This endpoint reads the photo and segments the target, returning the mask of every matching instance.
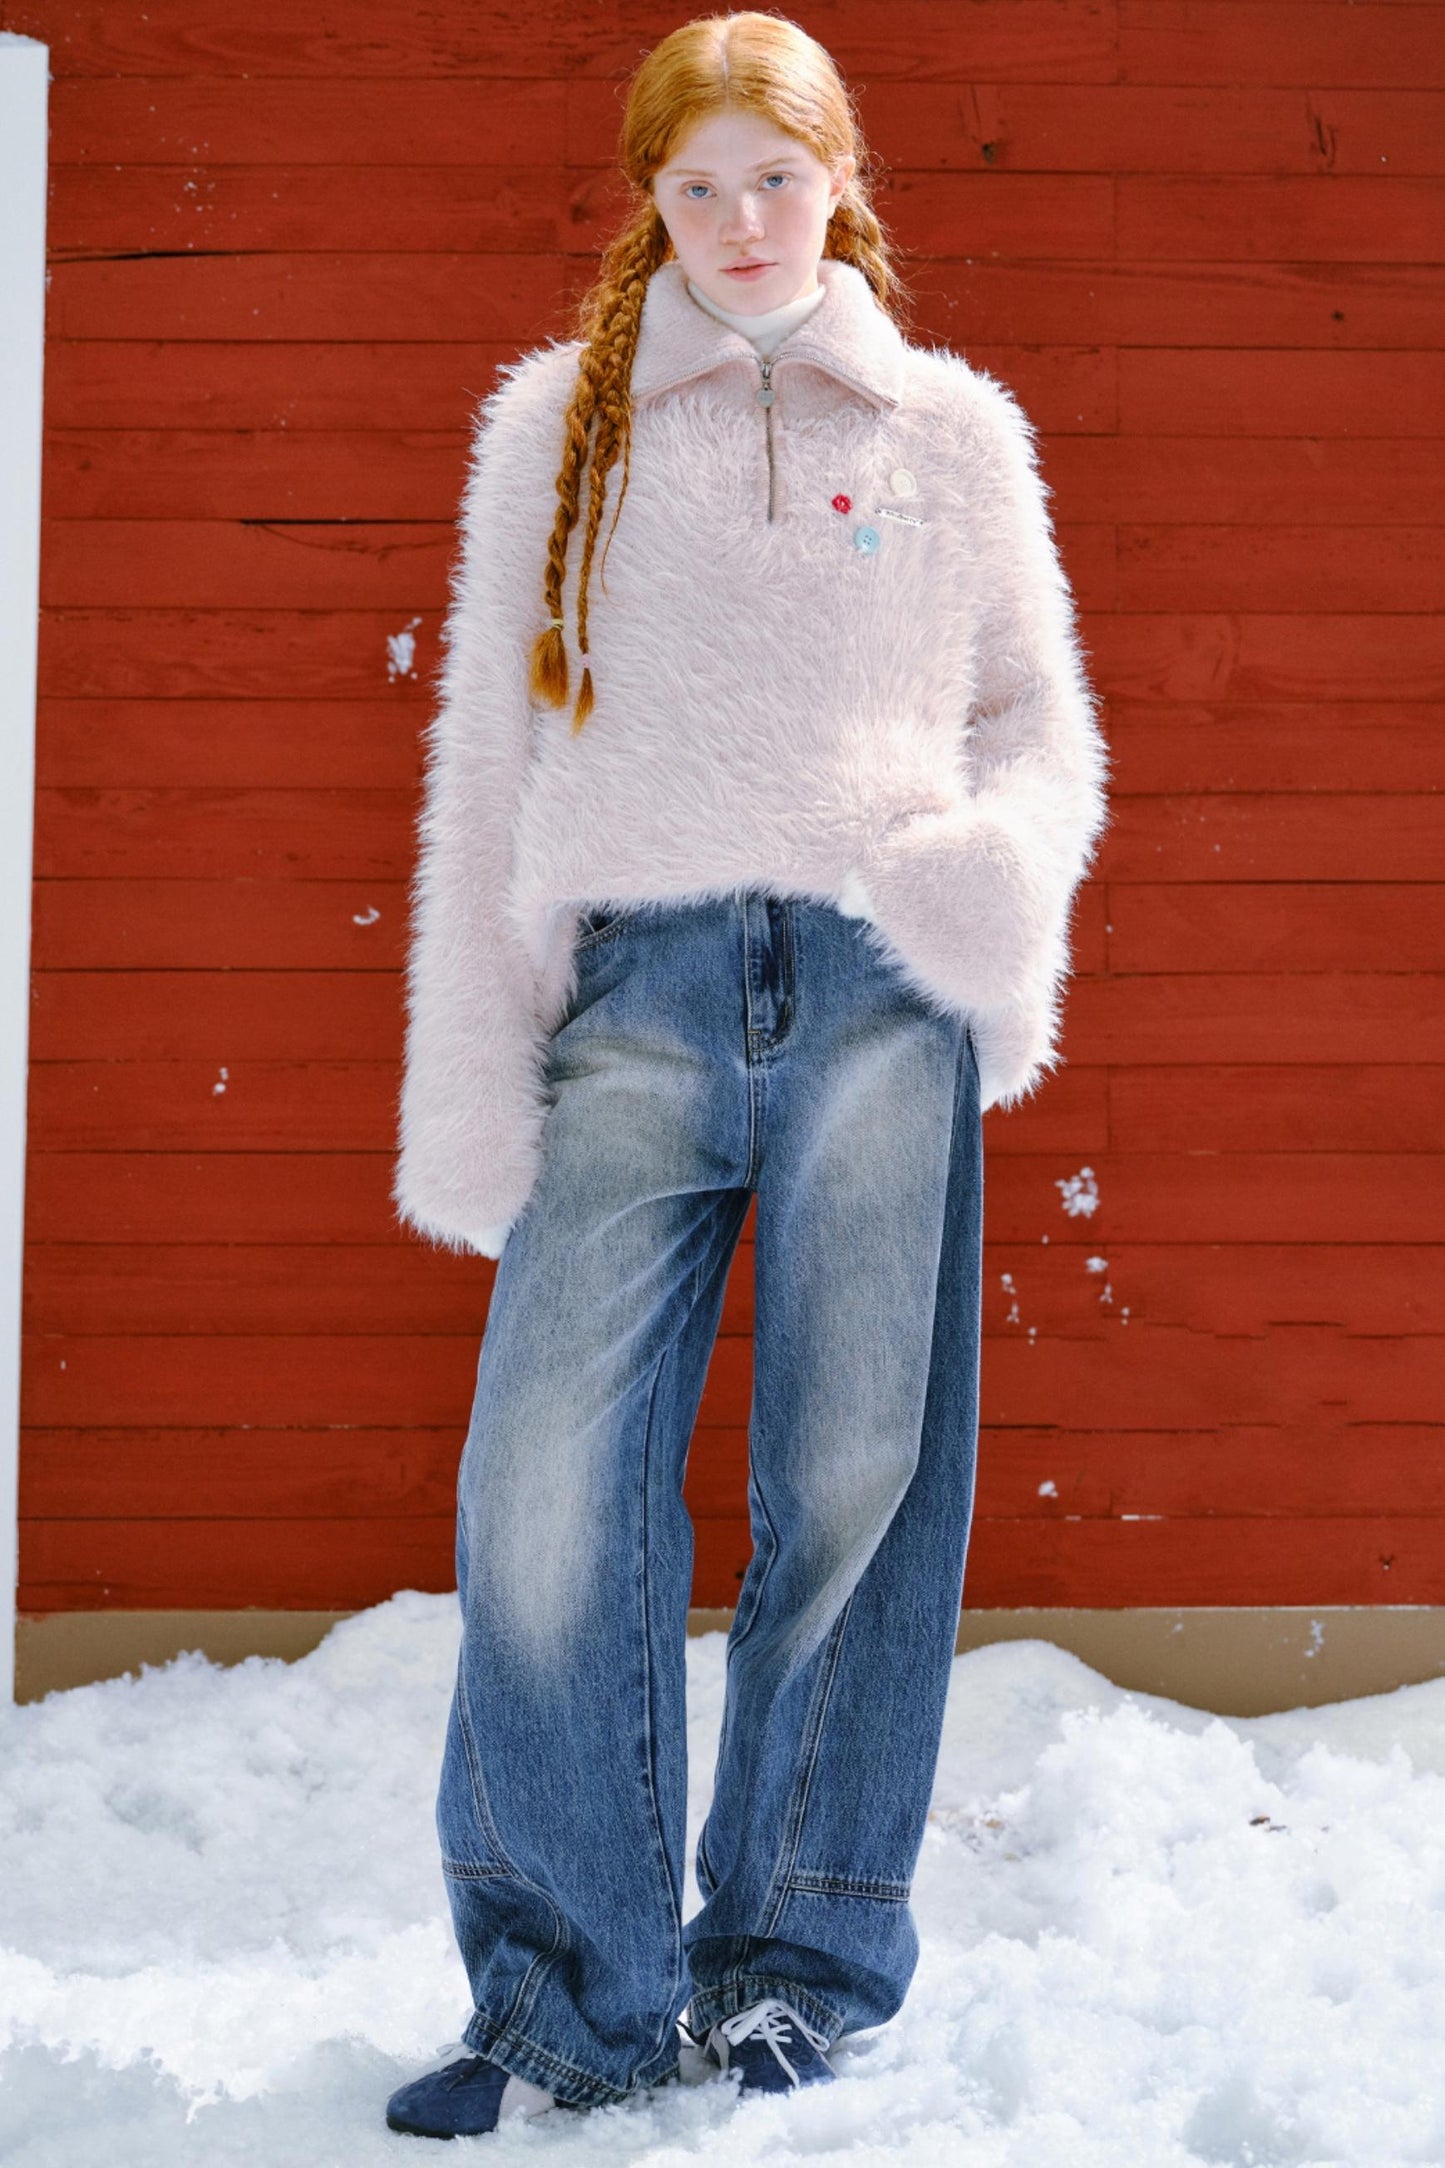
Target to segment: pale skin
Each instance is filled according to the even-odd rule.
[[[693,128],[652,178],[652,195],[684,273],[715,304],[740,314],[761,315],[819,290],[818,263],[823,254],[828,221],[858,165],[850,154],[829,167],[802,143],[756,113],[725,109]],[[758,266],[746,274],[736,267]]]

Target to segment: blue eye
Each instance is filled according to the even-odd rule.
[[[790,176],[785,173],[773,173],[764,177],[765,182],[776,180],[786,185]],[[692,193],[693,189],[697,188],[706,189],[707,184],[701,183],[686,184],[684,194],[690,200],[696,200]],[[767,189],[766,192],[780,192],[774,189]]]

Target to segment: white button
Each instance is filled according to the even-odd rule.
[[[894,471],[890,477],[890,488],[893,494],[904,497],[911,497],[917,494],[917,484],[914,476],[909,470],[901,468]]]

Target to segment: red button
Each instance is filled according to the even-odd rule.
[[[840,514],[848,514],[852,508],[852,500],[848,495],[841,493],[831,499],[833,508]]]

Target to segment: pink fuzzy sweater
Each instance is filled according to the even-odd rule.
[[[540,1172],[547,1042],[575,988],[573,945],[582,904],[701,899],[757,887],[838,904],[868,919],[868,937],[922,996],[971,1023],[986,1105],[1016,1103],[1058,1064],[1072,901],[1105,826],[1108,761],[1027,417],[1004,386],[951,351],[907,342],[855,267],[828,259],[818,268],[827,296],[767,361],[746,336],[695,302],[675,260],[650,279],[631,382],[633,426],[629,487],[603,571],[600,545],[589,585],[590,658],[575,645],[581,524],[572,533],[563,606],[573,696],[590,659],[597,705],[582,731],[529,697],[528,656],[546,617],[542,580],[578,342],[551,342],[513,364],[478,410],[427,757],[407,977],[407,1029],[394,1198],[401,1221],[440,1245],[495,1256]],[[620,491],[621,466],[610,475],[603,543]]]

